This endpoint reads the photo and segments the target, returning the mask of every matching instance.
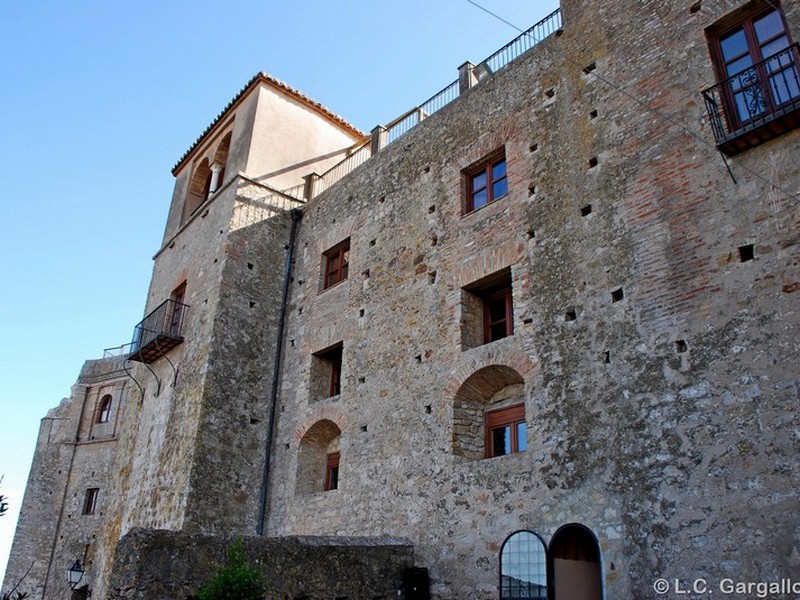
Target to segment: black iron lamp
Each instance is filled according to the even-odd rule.
[[[83,576],[85,571],[80,562],[80,560],[76,560],[74,564],[67,569],[67,574],[68,582],[73,590],[81,580]]]

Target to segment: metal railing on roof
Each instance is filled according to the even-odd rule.
[[[560,30],[562,26],[561,11],[557,9],[480,63],[478,69],[484,71],[481,80],[502,68],[529,50],[548,36]],[[419,106],[415,107],[389,123],[385,128],[386,134],[385,143],[390,144],[412,129],[422,121],[460,96],[460,86],[458,80],[448,85]],[[318,194],[365,162],[375,152],[375,145],[371,136],[361,147],[337,164],[321,175],[312,195]]]
[[[487,65],[491,72],[496,72],[514,60],[547,37],[560,29],[562,25],[560,9],[557,9],[484,60],[481,64]]]
[[[368,160],[372,155],[372,148],[369,138],[365,143],[354,151],[346,158],[332,167],[320,176],[320,180],[317,188],[314,192],[318,193],[325,189]]]
[[[305,184],[301,184],[282,190],[281,193],[285,195],[302,201],[303,200]]]

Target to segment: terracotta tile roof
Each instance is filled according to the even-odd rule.
[[[235,105],[253,88],[260,83],[265,83],[284,92],[295,99],[304,104],[357,138],[366,138],[367,136],[354,126],[319,103],[292,87],[264,72],[259,72],[252,78],[245,85],[228,103],[225,107],[206,128],[172,168],[173,176],[205,137],[224,117],[230,110]]]

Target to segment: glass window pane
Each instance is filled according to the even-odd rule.
[[[506,313],[506,298],[504,296],[497,299],[492,300],[488,302],[488,306],[490,323],[495,323],[499,321],[505,321],[507,316]]]
[[[487,204],[487,190],[483,189],[473,195],[472,209],[475,210],[484,206]]]
[[[338,490],[339,467],[334,467],[330,469],[329,480],[329,484],[330,490]]]
[[[742,72],[748,69],[752,66],[752,61],[749,55],[743,57],[727,64],[726,68],[726,72],[728,76],[732,76]],[[746,71],[747,74],[752,74],[752,71]],[[745,75],[741,75],[740,77],[745,77]]]
[[[486,187],[487,183],[487,175],[485,171],[484,171],[472,177],[472,188],[473,192],[480,190]]]
[[[530,532],[517,532],[509,537],[504,545],[501,555],[501,596],[505,598],[547,598],[547,592],[546,554],[543,544],[537,536]]]
[[[516,424],[517,432],[517,451],[522,452],[526,451],[527,447],[527,432],[526,423],[522,422]]]
[[[507,326],[504,320],[503,322],[491,325],[490,330],[490,341],[495,341],[507,337],[508,333]]]
[[[508,191],[508,186],[506,177],[501,179],[493,183],[493,199],[497,199],[502,197],[506,195]]]
[[[788,38],[784,35],[762,46],[761,49],[762,58],[766,59],[775,54],[787,48],[788,46]],[[787,59],[790,57],[787,54]]]
[[[720,45],[723,57],[726,63],[732,59],[738,57],[743,54],[748,52],[748,47],[746,37],[743,29],[739,29],[720,40]]]
[[[511,431],[509,426],[504,426],[492,430],[491,434],[492,436],[492,440],[493,456],[503,456],[509,454],[511,451]]]
[[[496,180],[506,176],[506,162],[507,161],[503,160],[493,165],[492,170],[492,179]]]
[[[754,22],[754,27],[757,39],[761,42],[767,40],[784,31],[782,19],[777,11],[772,11],[772,12],[759,19]]]

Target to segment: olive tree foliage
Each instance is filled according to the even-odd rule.
[[[261,569],[250,564],[245,551],[243,542],[239,540],[229,546],[227,554],[227,562],[207,584],[199,590],[197,597],[200,600],[261,600],[265,598],[268,586]]]

